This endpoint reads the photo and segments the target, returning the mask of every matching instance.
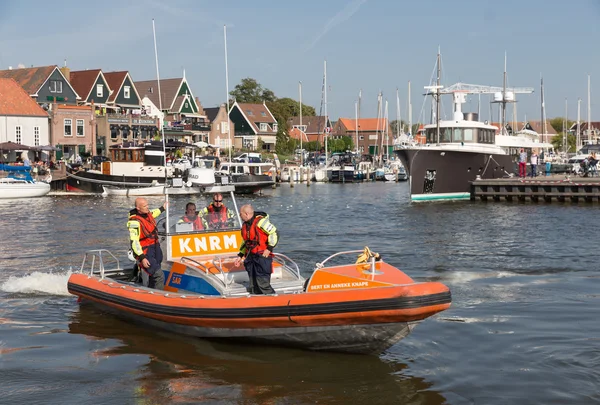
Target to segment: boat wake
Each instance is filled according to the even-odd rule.
[[[11,293],[45,294],[56,295],[70,296],[67,287],[67,282],[72,272],[72,270],[60,273],[50,273],[34,272],[24,276],[10,276],[4,283],[0,284],[0,291]]]

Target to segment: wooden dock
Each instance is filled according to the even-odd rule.
[[[554,201],[563,202],[600,202],[600,177],[585,178],[560,175],[521,179],[517,178],[495,179],[486,179],[476,180],[471,183],[471,200],[492,201],[511,201],[550,202]]]

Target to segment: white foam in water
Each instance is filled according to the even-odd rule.
[[[67,289],[67,283],[68,279],[72,273],[70,270],[64,273],[48,273],[36,272],[23,276],[11,276],[4,283],[0,284],[0,290],[12,293],[42,293],[54,295],[61,295],[68,296],[70,295]]]

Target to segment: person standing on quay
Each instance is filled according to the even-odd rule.
[[[163,254],[160,247],[158,233],[155,219],[166,210],[167,202],[164,203],[162,207],[150,211],[147,200],[139,196],[135,201],[135,208],[130,211],[127,226],[129,232],[131,249],[140,269],[142,270],[142,278],[144,286],[160,290],[164,290],[164,275],[161,266],[163,258]]]
[[[518,161],[519,167],[519,177],[521,178],[525,178],[526,176],[527,153],[527,151],[526,153],[522,147],[519,156],[519,163]]]
[[[531,172],[531,177],[537,177],[537,172],[538,156],[536,152],[534,151],[533,150],[530,158]]]
[[[273,257],[272,251],[278,242],[278,234],[275,226],[270,222],[267,214],[263,212],[255,212],[252,206],[248,204],[240,207],[240,215],[243,222],[241,231],[243,242],[240,248],[239,256],[234,263],[236,267],[240,266],[242,262],[242,257],[245,268],[248,273],[250,284],[249,292],[253,294],[276,294],[270,283],[272,269]]]

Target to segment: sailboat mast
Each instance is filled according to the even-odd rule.
[[[412,134],[412,111],[411,92],[411,83],[412,82],[408,81],[408,132],[411,136]]]
[[[162,115],[163,114],[162,103],[162,96],[160,84],[160,80],[158,60],[157,44],[156,37],[155,25],[155,21],[153,18],[152,20],[153,36],[154,44],[155,60],[157,80],[157,85],[159,97],[159,109]],[[162,118],[160,124],[162,141],[163,151],[164,178],[165,176],[164,184],[166,188],[167,180],[166,155],[166,149],[164,131],[164,123]],[[169,229],[168,217],[167,215],[166,222],[167,229]],[[168,200],[168,195],[165,189],[165,196],[167,202]]]
[[[567,147],[567,130],[568,110],[568,101],[566,97],[565,100],[565,117],[563,127],[563,150],[566,154],[568,152]]]
[[[591,141],[592,132],[591,131],[591,81],[589,73],[588,75],[588,93],[587,118],[587,123],[588,141]]]
[[[389,161],[389,139],[388,141],[389,133],[389,123],[388,106],[388,102],[386,99],[385,106],[385,116],[384,123],[385,127],[384,131],[385,135],[385,149],[386,161]]]
[[[358,137],[358,102],[355,102],[355,135],[356,151],[357,156],[359,152]]]
[[[541,114],[540,127],[542,131],[542,135],[543,137],[542,141],[546,141],[545,140],[546,133],[545,128],[544,105],[544,97],[543,78],[544,77],[540,76],[540,97],[541,105],[540,103],[541,110]]]
[[[580,141],[580,115],[581,113],[580,108],[581,102],[581,98],[578,98],[577,111],[577,127],[576,146],[576,151],[577,151],[581,148]]]
[[[224,25],[224,46],[225,66],[225,70],[226,92],[227,114],[228,119],[227,126],[228,130],[229,156],[229,162],[233,161],[232,160],[232,152],[233,146],[231,138],[231,133],[229,116],[230,112],[229,97],[229,93],[228,70],[228,63],[227,46],[227,42],[226,25]]]
[[[397,107],[396,114],[396,119],[397,123],[396,128],[396,138],[399,139],[400,133],[401,118],[400,109],[400,103],[399,99],[398,88],[396,90],[396,103]]]
[[[500,134],[505,134],[506,128],[506,91],[507,71],[506,73],[507,67],[507,60],[506,51],[505,53],[505,58],[503,78],[503,87],[502,98],[501,109],[502,107],[501,116],[501,124],[502,126]]]
[[[324,134],[325,142],[325,154],[327,160],[328,154],[328,129],[329,131],[328,123],[327,102],[327,68],[326,59],[324,62],[324,101],[325,123],[325,136]]]
[[[303,159],[304,155],[302,143],[303,143],[303,138],[304,132],[302,124],[302,83],[303,82],[299,81],[299,113],[300,135],[300,146],[301,152],[300,165],[303,166]]]
[[[439,49],[438,48],[437,63],[437,73],[436,96],[436,126],[437,144],[440,145],[440,91],[441,83],[440,85],[441,75],[441,58]]]

